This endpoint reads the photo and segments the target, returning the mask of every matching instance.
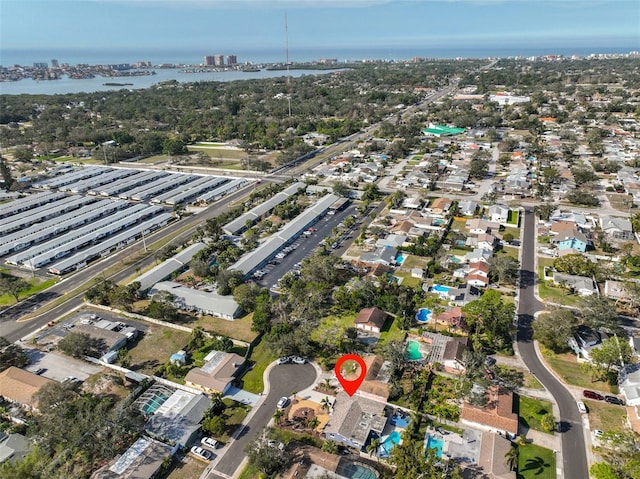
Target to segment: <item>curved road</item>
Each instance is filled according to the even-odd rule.
[[[240,435],[228,446],[223,457],[217,463],[214,467],[213,472],[208,475],[208,479],[223,479],[231,477],[245,459],[244,449],[246,445],[255,439],[271,420],[276,409],[279,398],[290,395],[294,392],[299,392],[309,387],[316,381],[317,373],[313,365],[308,363],[304,365],[290,364],[275,366],[270,370],[268,378],[269,390],[267,397],[262,400]]]
[[[535,270],[535,216],[531,207],[526,207],[524,211],[520,284],[518,313],[519,317],[517,341],[520,356],[529,369],[554,397],[557,403],[560,413],[560,430],[562,445],[563,470],[565,479],[584,479],[589,477],[582,419],[577,407],[575,400],[568,390],[547,369],[541,362],[534,348],[532,325],[535,313],[543,309],[543,305],[535,298],[534,291],[537,274]]]

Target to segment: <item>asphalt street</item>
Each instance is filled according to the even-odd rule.
[[[524,215],[523,224],[521,268],[519,300],[519,325],[517,339],[520,356],[529,369],[553,396],[557,403],[560,413],[560,424],[559,428],[562,444],[562,455],[564,475],[564,479],[584,479],[589,477],[582,419],[573,396],[546,368],[539,359],[534,347],[532,325],[535,313],[543,309],[543,305],[535,298],[534,291],[537,274],[535,270],[535,218],[532,207],[526,207]]]
[[[309,387],[315,382],[317,374],[315,368],[309,363],[302,365],[290,364],[275,366],[271,369],[268,379],[270,387],[268,395],[260,405],[255,413],[232,444],[228,445],[228,453],[223,456],[214,467],[214,471],[207,477],[211,479],[220,479],[232,476],[241,464],[245,458],[244,449],[250,442],[257,438],[272,418],[278,401],[283,396],[290,397],[292,393],[301,391]]]

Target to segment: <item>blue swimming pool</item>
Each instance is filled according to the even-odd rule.
[[[431,291],[438,293],[448,293],[450,289],[449,287],[442,285],[440,285],[436,284],[431,287]]]
[[[442,438],[439,438],[431,436],[427,436],[426,443],[426,449],[435,449],[437,457],[441,457],[443,452],[443,448],[444,442]]]
[[[378,449],[377,453],[379,457],[384,458],[389,457],[391,451],[395,445],[400,444],[401,438],[401,434],[397,431],[392,431],[384,440]]]
[[[398,254],[395,259],[396,263],[399,265],[400,265],[406,260],[407,256],[408,255]]]
[[[390,418],[390,423],[395,426],[401,427],[402,428],[406,428],[409,424],[411,421],[410,417],[404,415],[396,414]]]
[[[424,308],[420,308],[415,316],[417,321],[421,323],[425,323],[429,321],[432,312],[430,309]]]

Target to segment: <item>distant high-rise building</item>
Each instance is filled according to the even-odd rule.
[[[237,64],[237,59],[236,55],[227,55],[226,59],[227,65],[231,66]]]
[[[57,59],[52,59],[51,62],[51,67],[54,68],[59,68],[59,63]]]
[[[204,65],[207,66],[214,66],[215,64],[215,57],[212,55],[208,55],[204,57]]]
[[[46,62],[34,62],[33,65],[34,68],[48,68],[48,63]]]
[[[215,66],[224,66],[224,56],[220,54],[216,54],[218,55],[215,55]]]

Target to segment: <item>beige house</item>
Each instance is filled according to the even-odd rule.
[[[12,366],[0,373],[0,396],[11,402],[18,403],[29,407],[33,409],[37,409],[37,402],[33,396],[39,391],[41,387],[47,384],[53,383],[53,381],[25,370]]]
[[[370,308],[366,308],[361,310],[355,320],[355,327],[364,331],[380,333],[389,315],[375,306]]]
[[[211,351],[205,358],[205,364],[201,367],[197,367],[190,370],[185,377],[186,384],[209,394],[220,393],[224,395],[231,386],[233,381],[237,378],[244,368],[245,359],[237,354],[218,351]]]

